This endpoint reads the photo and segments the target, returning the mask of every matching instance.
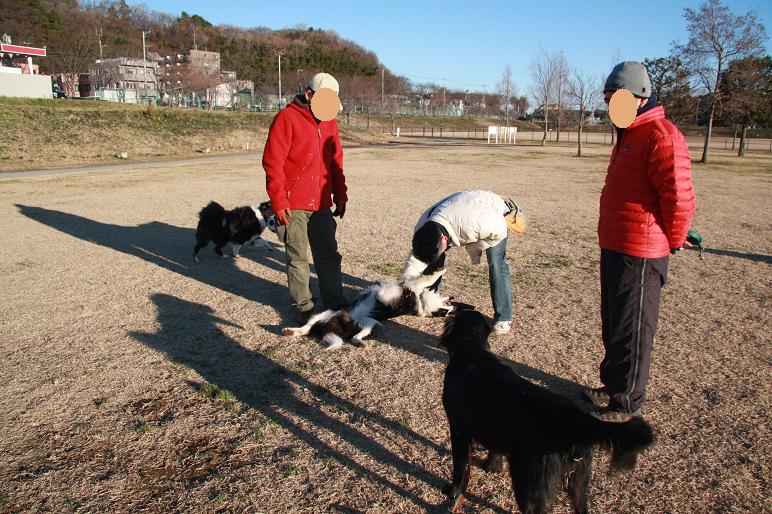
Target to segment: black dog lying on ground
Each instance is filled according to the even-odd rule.
[[[493,457],[495,453],[508,459],[513,488],[520,511],[525,514],[546,512],[558,489],[562,484],[570,498],[575,513],[587,513],[587,494],[591,473],[593,446],[598,445],[611,448],[611,470],[631,470],[635,465],[637,454],[654,442],[651,428],[642,418],[635,418],[625,423],[602,422],[583,411],[566,399],[518,376],[509,364],[491,352],[487,341],[491,330],[484,316],[476,310],[459,311],[448,319],[440,344],[447,349],[450,357],[444,377],[443,401],[450,427],[453,464],[452,482],[443,490],[451,498],[453,511],[460,501],[469,481],[471,444],[473,440],[486,447]]]
[[[222,257],[226,257],[221,250],[229,241],[233,249],[233,256],[238,257],[241,246],[248,243],[254,246],[260,245],[269,250],[274,249],[259,237],[269,224],[274,215],[270,201],[261,203],[258,207],[248,206],[238,207],[231,210],[226,210],[216,202],[212,201],[200,211],[196,234],[196,244],[193,252],[195,261],[199,263],[198,252],[211,241],[215,243],[215,252]]]

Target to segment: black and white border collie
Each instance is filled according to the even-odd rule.
[[[283,329],[283,334],[289,336],[304,336],[310,333],[320,338],[328,350],[340,348],[346,339],[358,346],[362,346],[364,340],[381,321],[408,314],[420,316],[445,316],[456,308],[450,297],[442,297],[439,293],[428,289],[438,279],[445,273],[446,269],[442,268],[429,275],[422,275],[408,281],[385,280],[375,283],[362,293],[357,300],[341,310],[327,310],[311,317],[303,327]]]
[[[199,263],[198,252],[211,241],[215,244],[215,252],[222,257],[226,257],[221,250],[227,243],[231,243],[234,257],[238,257],[240,248],[247,243],[254,247],[260,246],[269,250],[274,249],[260,237],[263,231],[270,226],[274,215],[270,201],[261,203],[258,207],[250,206],[237,207],[231,210],[226,210],[216,202],[212,201],[200,211],[198,224],[196,232],[196,244],[193,251],[195,261]]]

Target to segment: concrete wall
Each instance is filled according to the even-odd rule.
[[[38,98],[52,98],[52,86],[51,77],[46,75],[21,75],[5,73],[0,73],[0,96]]]

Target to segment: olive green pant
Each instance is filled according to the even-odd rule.
[[[310,277],[308,251],[310,247],[319,282],[320,294],[325,308],[340,308],[346,304],[342,288],[341,263],[342,258],[338,250],[335,236],[337,225],[330,209],[320,211],[292,210],[289,225],[277,225],[277,236],[285,245],[287,264],[288,288],[295,307],[301,312],[310,311],[314,306],[309,284]]]

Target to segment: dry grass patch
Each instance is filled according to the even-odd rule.
[[[0,224],[14,229],[0,233],[0,260],[3,264],[0,363],[0,512],[85,511],[439,512],[446,508],[440,488],[450,475],[448,428],[440,401],[445,354],[436,347],[443,320],[407,317],[387,322],[363,350],[349,345],[336,352],[324,352],[316,340],[282,338],[280,329],[293,321],[281,248],[274,252],[244,248],[240,259],[221,259],[209,250],[198,264],[191,259],[196,212],[212,198],[226,205],[250,204],[266,197],[253,155],[212,164],[196,163],[103,173],[4,181],[0,194]],[[693,167],[699,210],[694,222],[709,249],[704,262],[689,250],[673,257],[663,302],[645,413],[658,437],[633,474],[609,478],[604,456],[597,460],[591,492],[591,508],[597,512],[755,512],[767,510],[772,466],[769,423],[772,401],[769,334],[772,250],[770,158],[739,160],[717,152],[718,164]],[[348,296],[375,280],[398,277],[416,219],[428,205],[452,191],[487,187],[515,197],[528,214],[529,233],[508,243],[515,308],[514,334],[493,340],[493,350],[513,360],[523,376],[576,399],[579,386],[598,384],[597,367],[601,357],[596,222],[608,148],[588,148],[594,159],[575,159],[571,147],[549,147],[532,156],[526,148],[412,145],[346,151],[350,204],[338,232]],[[486,265],[471,266],[463,250],[449,253],[443,291],[492,315]],[[476,466],[462,512],[506,512],[516,509],[506,475],[486,475]],[[555,512],[567,512],[564,497]]]

